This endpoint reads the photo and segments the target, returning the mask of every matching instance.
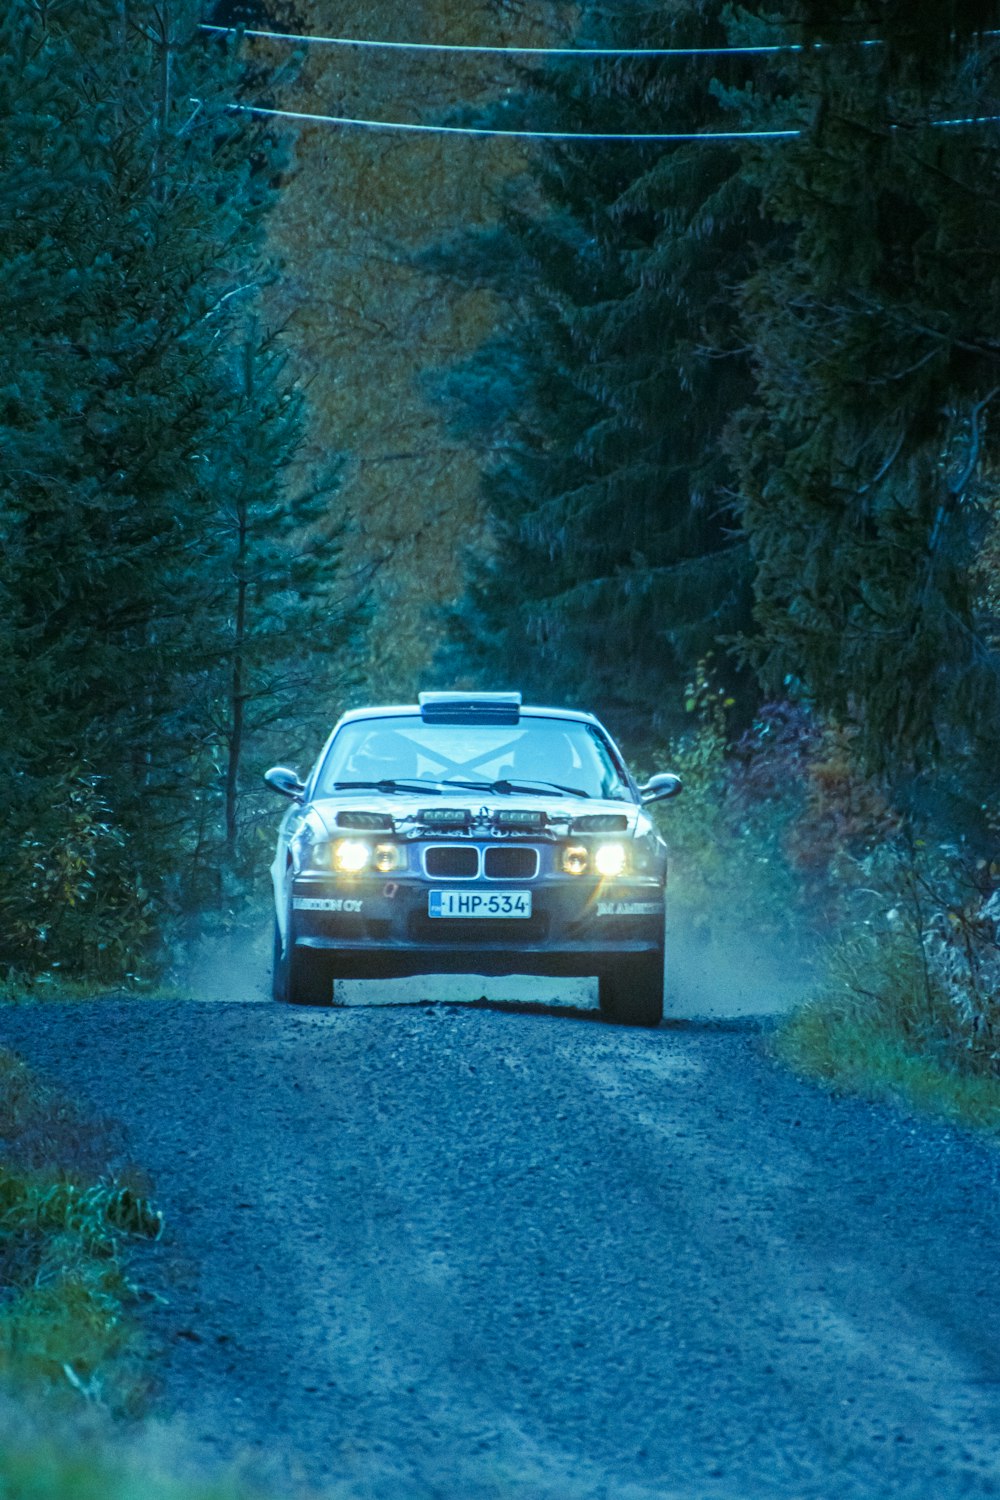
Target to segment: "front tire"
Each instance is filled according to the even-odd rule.
[[[599,1004],[602,1017],[613,1024],[651,1028],[659,1027],[663,1014],[664,992],[664,963],[663,952],[631,958],[620,959],[614,968],[599,975]]]
[[[273,934],[272,975],[272,996],[274,1001],[280,1003],[287,1003],[288,995],[287,991],[288,985],[287,964],[284,958],[282,938],[277,918],[275,916]]]
[[[314,950],[297,947],[290,923],[288,946],[282,944],[280,929],[275,920],[272,974],[272,991],[275,1001],[302,1006],[330,1006],[333,1000],[333,980],[324,955]]]

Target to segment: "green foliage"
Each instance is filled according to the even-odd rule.
[[[824,989],[789,1020],[779,1039],[780,1051],[796,1066],[840,1086],[872,1093],[899,1093],[913,1103],[1000,1129],[1000,866],[947,845],[897,839],[861,863],[843,925],[833,945]]]
[[[0,1125],[6,1161],[0,1169],[0,1382],[16,1393],[52,1392],[70,1403],[82,1396],[122,1412],[136,1412],[146,1396],[141,1334],[129,1312],[137,1294],[127,1275],[127,1243],[132,1238],[156,1239],[163,1219],[143,1191],[114,1172],[109,1157],[117,1153],[114,1135],[107,1126],[87,1121],[73,1105],[36,1079],[11,1053],[0,1053]]]
[[[34,775],[26,769],[16,780],[17,797],[0,811],[9,856],[0,884],[0,916],[9,952],[18,956],[19,966],[30,971],[58,970],[70,954],[74,967],[101,978],[133,974],[143,956],[153,924],[148,898],[123,858],[125,834],[111,822],[112,812],[100,794],[98,778],[68,766],[64,777]]]
[[[747,171],[781,229],[742,288],[743,328],[754,353],[755,393],[730,441],[740,475],[742,520],[755,562],[759,666],[772,687],[794,676],[836,719],[854,725],[869,766],[922,770],[944,750],[986,773],[1000,726],[1000,659],[976,600],[975,571],[996,473],[996,402],[1000,386],[1000,284],[991,225],[1000,204],[1000,161],[991,127],[939,124],[991,114],[1000,75],[1000,48],[972,30],[986,17],[997,26],[997,6],[924,6],[919,22],[908,7],[873,28],[885,45],[859,50],[842,39],[872,26],[870,7],[844,2],[833,16],[816,8],[805,38],[828,45],[777,63],[755,91],[730,101],[749,126],[782,121],[803,126],[799,140],[747,154]],[[747,24],[743,35],[770,39],[773,27]]]
[[[678,928],[729,949],[738,944],[808,961],[823,974],[814,996],[792,1014],[775,1039],[779,1054],[793,1066],[832,1085],[875,1097],[898,1097],[914,1107],[1000,1131],[1000,861],[979,853],[979,843],[954,844],[915,836],[888,796],[888,787],[858,767],[858,735],[785,704],[765,705],[751,729],[732,746],[725,727],[731,705],[702,662],[686,692],[693,727],[656,760],[682,773],[686,792],[659,816],[671,849],[670,903]],[[985,809],[985,822],[995,832],[996,814]]]
[[[141,1448],[127,1457],[121,1452],[120,1445],[91,1435],[68,1434],[54,1438],[50,1435],[33,1439],[20,1435],[0,1445],[0,1492],[5,1500],[251,1500],[260,1493],[235,1478],[200,1482],[176,1478],[168,1473],[161,1453],[144,1458]]]
[[[807,796],[807,750],[811,740],[808,726],[785,705],[770,705],[735,752],[727,725],[735,704],[711,674],[711,659],[699,663],[683,694],[690,727],[656,754],[656,769],[666,767],[682,775],[684,794],[654,813],[670,849],[670,907],[684,932],[724,945],[752,941],[757,950],[800,950],[808,935],[809,924],[801,886],[788,853],[789,832],[802,812]]]
[[[148,1355],[135,1310],[138,1294],[128,1265],[133,1242],[158,1238],[163,1222],[140,1182],[121,1168],[121,1131],[109,1122],[89,1119],[74,1102],[34,1075],[20,1058],[0,1049],[0,1285],[0,1495],[11,1500],[249,1500],[250,1489],[237,1481],[185,1482],[173,1478],[161,1444],[147,1443],[133,1425],[127,1447],[111,1419],[140,1415],[149,1396]]]
[[[130,1187],[104,1182],[84,1187],[72,1182],[31,1182],[0,1167],[0,1232],[8,1234],[28,1232],[74,1236],[88,1254],[111,1256],[115,1253],[117,1234],[134,1234],[149,1238],[159,1238],[163,1217]]]
[[[0,17],[0,264],[9,310],[0,357],[0,689],[3,695],[0,908],[5,916],[0,959],[9,968],[133,974],[174,912],[210,893],[225,842],[233,855],[247,758],[262,717],[282,712],[309,667],[320,692],[336,691],[349,612],[333,598],[336,550],[316,497],[286,492],[282,478],[301,434],[301,400],[274,339],[252,314],[270,272],[260,252],[261,230],[282,158],[263,130],[228,107],[242,86],[239,62],[228,44],[197,31],[201,8],[185,0],[166,8],[141,0],[127,7],[105,0],[84,7],[13,0]]]
[[[775,1039],[776,1054],[798,1071],[817,1078],[830,1087],[878,1100],[888,1100],[920,1112],[1000,1135],[1000,1090],[992,1077],[959,1073],[942,1064],[937,1056],[905,1041],[899,1032],[887,1028],[867,1007],[817,1000],[797,1010]]]
[[[114,1261],[102,1262],[76,1254],[72,1240],[52,1239],[49,1253],[35,1268],[36,1280],[0,1308],[0,1379],[9,1391],[33,1394],[43,1391],[61,1397],[68,1405],[74,1391],[121,1414],[137,1414],[148,1395],[137,1360],[139,1331],[123,1311],[132,1300],[132,1289]]]
[[[734,533],[733,474],[720,440],[727,422],[750,394],[750,365],[736,334],[735,285],[752,265],[764,223],[736,152],[728,146],[544,145],[532,158],[529,179],[510,194],[503,230],[438,253],[431,263],[502,294],[510,309],[498,335],[444,381],[462,434],[479,442],[493,539],[488,553],[472,563],[469,594],[453,620],[454,649],[442,659],[442,674],[514,678],[538,696],[596,704],[629,731],[671,728],[664,716],[696,659],[714,648],[719,637],[749,628],[750,576],[745,542]],[[683,69],[640,61],[562,62],[535,74],[520,98],[506,98],[490,119],[552,128],[622,131],[660,128],[695,118],[709,129],[725,116],[711,94],[712,67],[692,59]],[[638,13],[583,6],[578,39],[582,45],[636,46],[724,43],[721,4],[704,0]],[[732,687],[742,679],[731,661],[717,663]],[[744,75],[733,63],[732,83]]]

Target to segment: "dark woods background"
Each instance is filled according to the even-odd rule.
[[[450,306],[489,305],[460,349],[421,345],[412,398],[440,421],[441,444],[474,456],[476,522],[439,519],[434,479],[398,489],[396,543],[378,546],[363,490],[339,487],[337,453],[365,449],[360,427],[326,421],[326,389],[339,381],[377,405],[378,383],[344,343],[336,365],[315,359],[281,301],[317,244],[272,231],[306,171],[343,185],[363,148],[343,132],[295,136],[225,107],[236,99],[294,104],[315,83],[307,60],[205,35],[195,4],[99,0],[87,7],[10,0],[0,24],[0,255],[7,306],[0,360],[2,955],[8,967],[136,974],[184,912],[231,897],[267,860],[255,785],[270,760],[308,757],[347,700],[412,694],[427,681],[521,687],[529,697],[597,708],[646,764],[670,753],[694,791],[675,837],[698,890],[719,894],[695,851],[730,840],[757,869],[782,867],[790,885],[772,899],[830,913],[834,889],[886,847],[944,851],[928,880],[942,909],[973,927],[994,896],[1000,692],[1000,508],[995,491],[1000,374],[1000,42],[996,4],[783,4],[763,12],[705,0],[551,9],[549,41],[622,48],[800,44],[797,52],[519,64],[435,118],[545,130],[731,132],[740,138],[676,143],[535,143],[494,173],[491,213],[390,248],[394,262]],[[464,581],[422,595],[428,565],[404,572],[405,539],[429,529],[424,545],[464,562]],[[488,3],[473,38],[443,0],[439,20],[448,40],[517,39],[517,7]],[[388,319],[401,359],[415,359],[411,324],[373,289],[364,317]],[[401,599],[420,600],[422,626],[385,651]],[[422,144],[411,186],[439,184],[443,161]]]
[[[248,748],[261,754],[271,725],[293,713],[296,738],[313,702],[326,703],[340,688],[337,659],[351,612],[338,596],[332,475],[304,494],[284,481],[302,429],[302,394],[287,373],[279,339],[258,311],[268,272],[261,231],[285,162],[273,142],[226,106],[240,91],[241,75],[225,48],[195,31],[196,6],[102,0],[90,6],[11,0],[0,23],[0,110],[3,114],[0,239],[6,330],[0,351],[2,406],[0,613],[4,715],[0,746],[3,782],[2,943],[7,962],[115,974],[134,969],[173,915],[220,893],[220,867],[238,861]]]
[[[793,686],[817,705],[858,724],[871,763],[919,769],[943,752],[983,765],[998,731],[997,625],[983,550],[996,535],[991,462],[997,379],[997,122],[954,127],[935,123],[997,110],[997,40],[980,36],[995,6],[792,6],[763,20],[708,2],[666,8],[591,9],[580,42],[606,46],[721,46],[803,41],[801,54],[559,65],[496,116],[569,129],[746,131],[799,128],[798,140],[541,149],[529,177],[512,188],[503,226],[453,248],[451,271],[490,278],[508,294],[512,322],[447,383],[462,420],[482,438],[497,549],[472,569],[476,585],[460,615],[461,651],[487,664],[502,641],[542,695],[566,690],[567,677],[638,725],[671,712],[665,691],[713,649],[719,674],[750,714],[761,693]],[[527,611],[533,651],[523,652],[524,619],[505,607],[515,584]],[[717,647],[737,636],[744,646],[733,658]]]

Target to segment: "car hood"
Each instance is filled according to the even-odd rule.
[[[337,827],[337,814],[343,810],[389,814],[400,832],[420,829],[419,812],[436,806],[468,810],[482,827],[482,836],[490,836],[488,826],[496,812],[516,810],[544,811],[556,831],[578,817],[611,814],[625,817],[628,823],[619,836],[628,837],[645,831],[650,827],[648,817],[641,805],[616,800],[540,794],[518,794],[506,795],[460,790],[456,793],[403,793],[385,794],[374,791],[352,791],[317,799],[309,805],[309,810],[318,837],[342,836],[347,830]],[[426,834],[437,838],[453,836],[456,830],[426,826]],[[537,831],[526,829],[514,836],[529,838]]]

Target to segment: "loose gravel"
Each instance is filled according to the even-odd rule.
[[[178,1413],[189,1439],[214,1463],[242,1453],[247,1470],[289,1496],[311,1489],[356,1500],[829,1500],[1000,1495],[1000,1156],[972,1136],[814,1089],[780,1069],[754,1025],[674,1027],[642,1034],[605,1026],[584,1010],[539,1014],[416,1005],[309,1012],[268,1005],[109,1001],[3,1007],[0,1039],[102,1113],[120,1117],[167,1213],[168,1231],[146,1268],[168,1298],[151,1316],[163,1348],[160,1411]]]

